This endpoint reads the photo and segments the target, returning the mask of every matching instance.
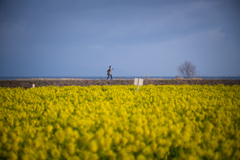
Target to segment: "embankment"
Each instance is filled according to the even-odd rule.
[[[71,85],[79,86],[83,86],[98,85],[102,86],[103,85],[133,85],[134,81],[135,80],[129,79],[125,79],[105,80],[96,80],[76,79],[22,79],[20,80],[0,80],[0,87],[12,87],[10,88],[16,87],[31,88],[33,83],[34,85],[35,83],[35,87],[50,86],[73,86]],[[196,80],[182,79],[144,79],[144,85],[150,85],[148,84],[159,85],[180,85],[184,84],[193,85],[216,85],[220,84],[232,86],[233,85],[240,85],[240,80],[216,80],[214,79],[210,80],[194,79]]]

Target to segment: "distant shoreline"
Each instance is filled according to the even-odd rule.
[[[45,76],[39,77],[34,77],[9,76],[0,76],[0,80],[36,80],[34,79],[41,80],[79,80],[106,80],[107,76],[86,76],[72,77],[68,76],[56,77],[58,76],[52,77],[43,77]],[[177,76],[113,76],[113,79],[118,80],[133,80],[134,78],[151,79],[155,79],[172,80],[177,78],[175,77]],[[201,76],[197,77],[193,77],[198,79],[200,78],[206,80],[213,80],[211,79],[218,80],[240,80],[240,76]],[[181,79],[183,77],[179,77],[176,79]]]
[[[33,84],[37,87],[50,86],[60,86],[58,87],[65,86],[87,86],[96,85],[100,86],[107,85],[133,85],[134,81],[133,79],[123,79],[103,80],[83,79],[71,79],[66,78],[62,79],[32,79],[4,80],[0,80],[0,87],[7,87],[14,88],[16,87],[31,88]],[[143,85],[151,85],[149,84],[155,85],[184,85],[182,84],[191,85],[216,85],[220,84],[232,86],[233,85],[240,85],[240,80],[220,80],[212,79],[208,80],[202,79],[182,79],[180,78],[176,79],[144,79]]]

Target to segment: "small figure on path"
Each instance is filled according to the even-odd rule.
[[[107,71],[107,76],[108,74],[107,80],[111,75],[111,80],[112,78],[111,70],[112,71],[113,70],[112,66],[109,66],[109,69]]]

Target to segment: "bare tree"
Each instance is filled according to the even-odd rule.
[[[184,63],[178,66],[178,68],[177,68],[179,73],[186,78],[190,78],[194,76],[195,76],[196,72],[196,66],[191,63],[192,62],[186,61]]]

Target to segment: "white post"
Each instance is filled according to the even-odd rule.
[[[138,78],[135,78],[134,81],[134,85],[138,85]]]
[[[137,92],[139,91],[139,84],[140,80],[139,82],[140,79],[138,79],[138,83]]]
[[[141,79],[135,78],[134,81],[134,85],[138,85],[137,89],[137,93],[139,90],[139,85],[141,85],[142,87],[143,83],[143,79]]]
[[[32,84],[32,88],[35,88],[35,84]]]

